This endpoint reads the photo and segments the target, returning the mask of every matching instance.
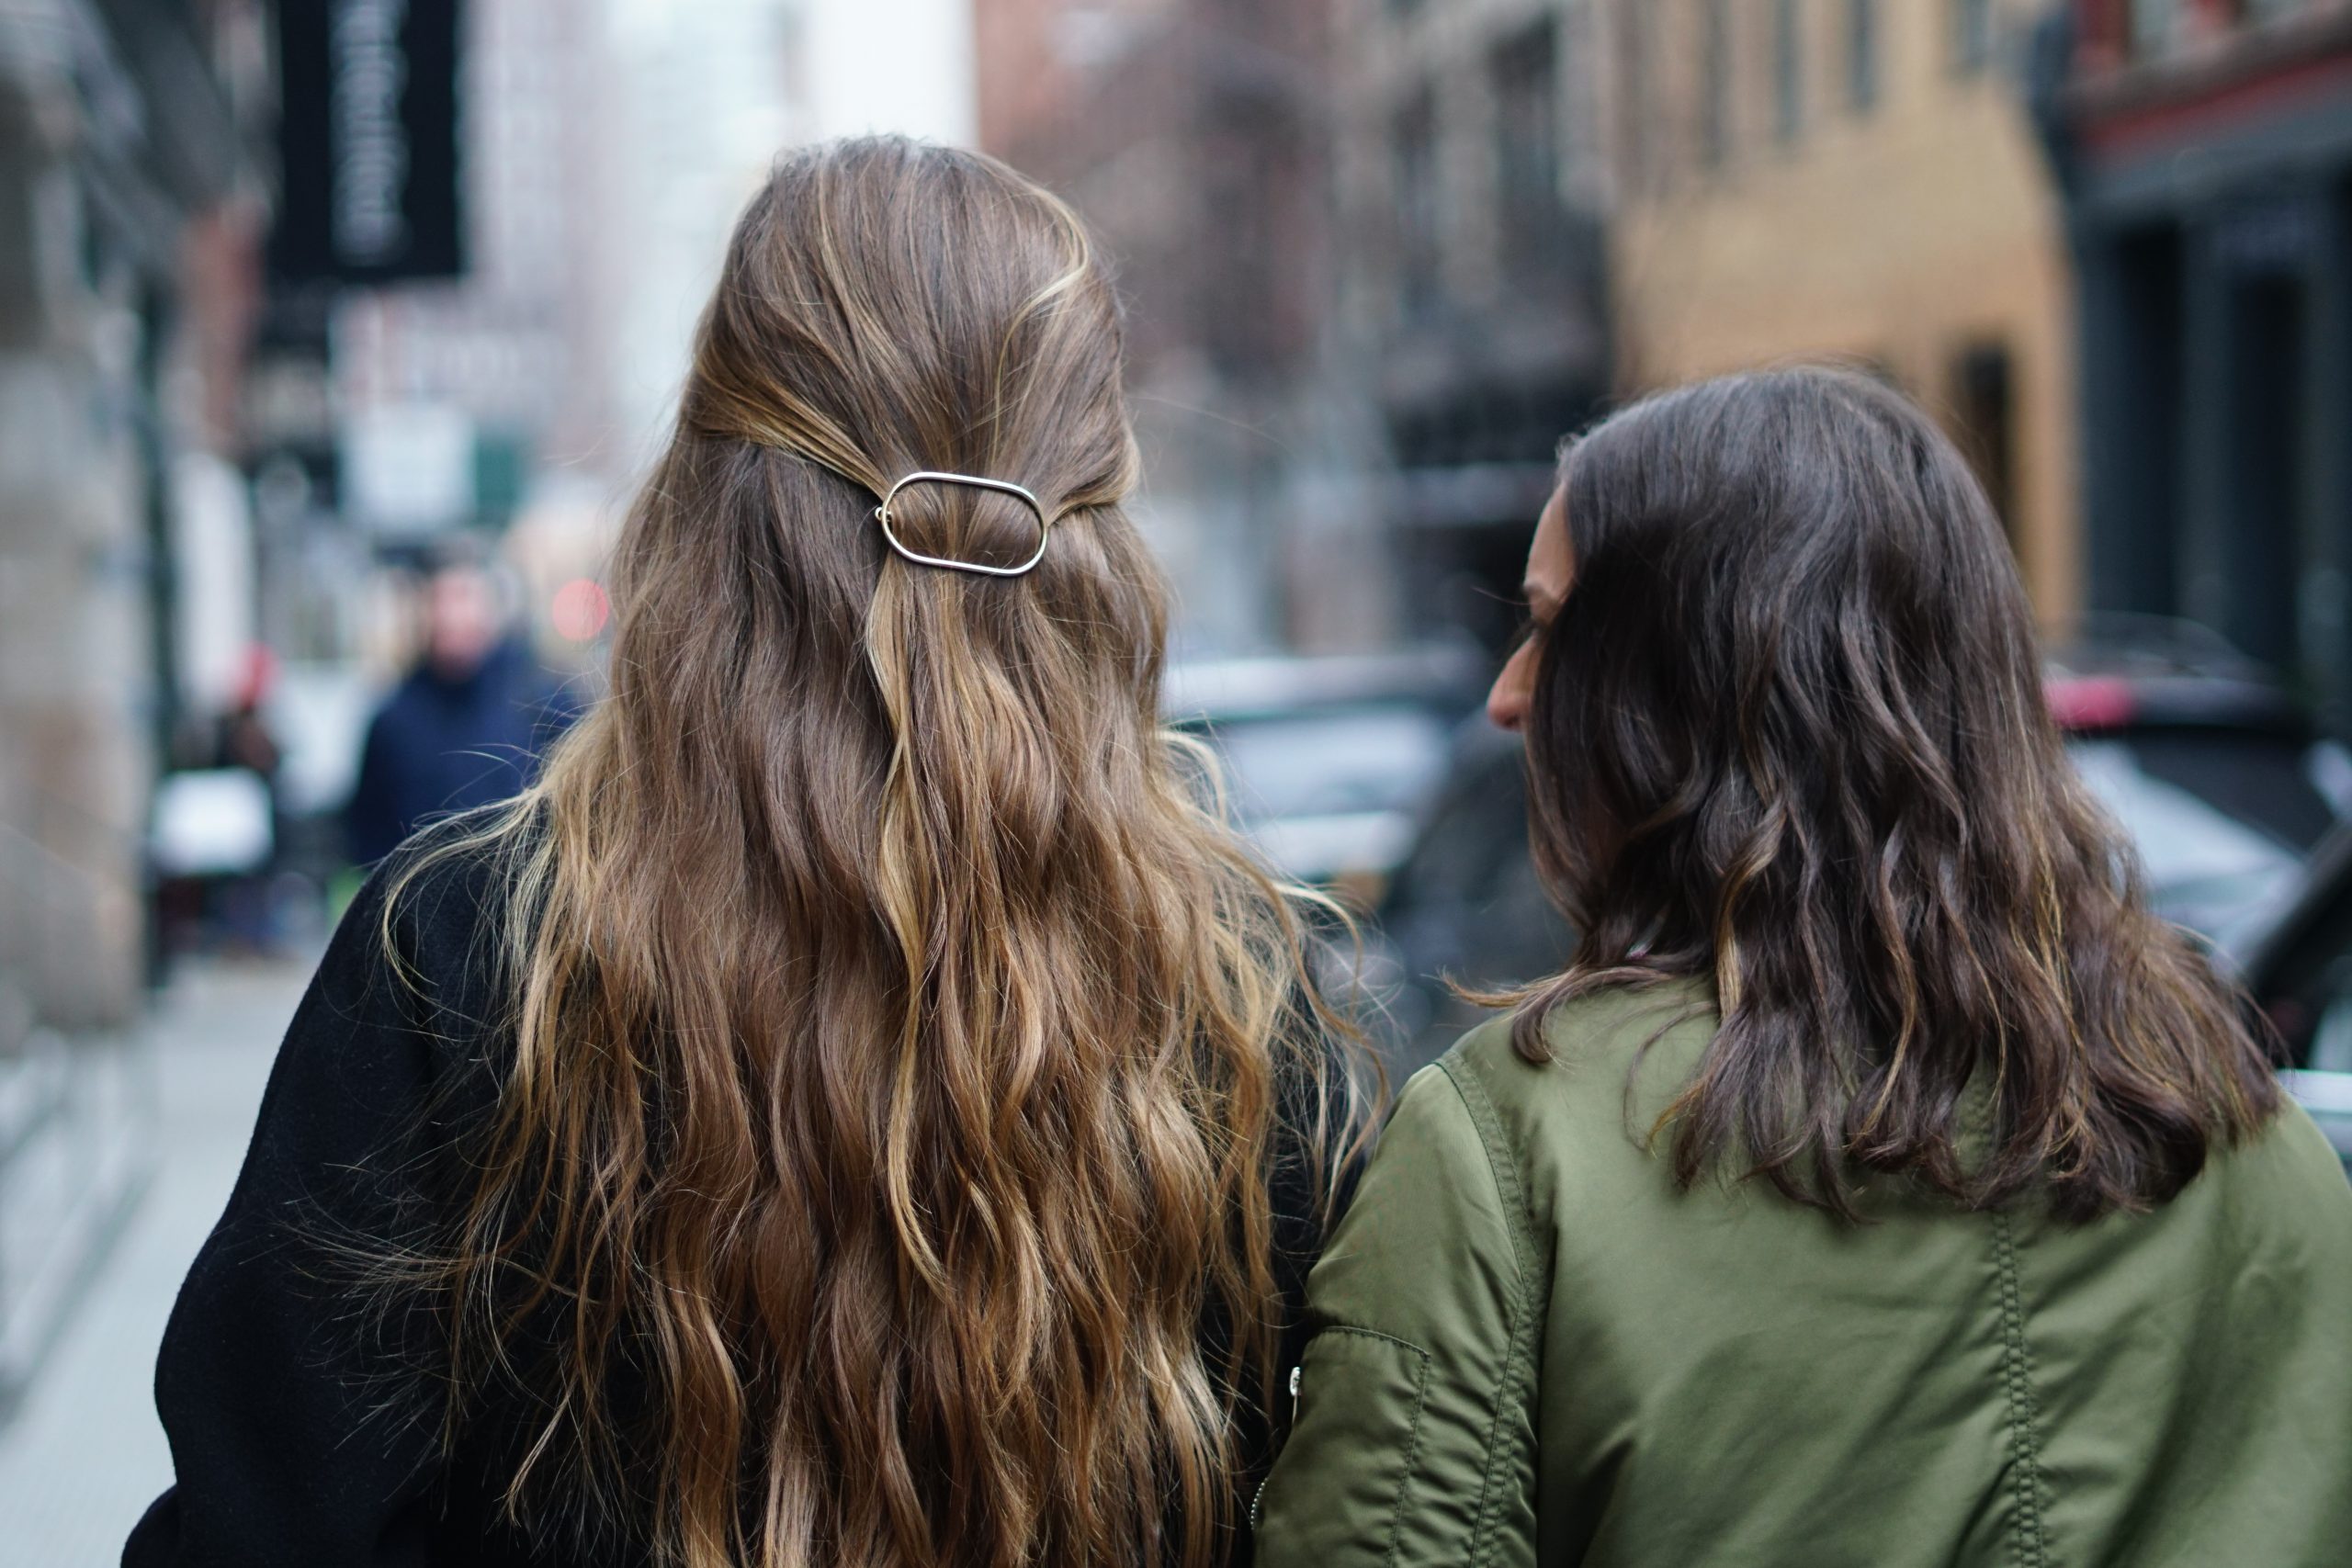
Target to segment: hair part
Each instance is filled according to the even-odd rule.
[[[2201,954],[2146,908],[2131,847],[2078,782],[2046,706],[2031,615],[1997,518],[1964,459],[1927,418],[1893,389],[1856,372],[1803,367],[1725,378],[1644,400],[1566,445],[1560,469],[1575,574],[1567,601],[1544,636],[1527,740],[1537,861],[1580,940],[1564,974],[1515,994],[1514,1043],[1531,1060],[1549,1056],[1544,1021],[1561,1003],[1609,985],[1691,975],[1712,978],[1723,1021],[1695,1076],[1657,1124],[1684,1185],[1722,1165],[1849,1218],[1862,1174],[1900,1175],[1980,1209],[2037,1191],[2072,1218],[2159,1205],[2198,1174],[2211,1149],[2251,1134],[2279,1104],[2270,1065]],[[1972,1114],[1990,1122],[1982,1150],[1962,1134]]]
[[[1304,971],[1303,891],[1276,886],[1195,794],[1158,713],[1167,614],[1159,575],[1122,503],[1135,479],[1114,298],[1069,209],[1000,164],[972,153],[872,138],[786,158],[741,218],[697,340],[676,433],[638,499],[616,551],[611,694],[552,752],[540,783],[472,838],[508,860],[514,1053],[496,1123],[469,1153],[480,1177],[447,1246],[410,1273],[447,1306],[458,1424],[537,1341],[541,1425],[513,1467],[509,1511],[544,1522],[593,1504],[677,1565],[1212,1562],[1225,1550],[1238,1404],[1270,1394],[1275,1320],[1269,1168],[1294,1141],[1313,1156],[1343,1145],[1365,1121]],[[888,551],[871,513],[892,478],[922,468],[1009,479],[1035,491],[1054,523],[1043,561],[1006,581],[908,564]],[[892,507],[901,538],[928,554],[1017,563],[1035,547],[1037,519],[1016,499],[967,487],[915,486]],[[1202,1348],[1205,1322],[1230,1331],[1225,1365]]]

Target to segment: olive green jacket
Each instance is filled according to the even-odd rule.
[[[1353,1568],[1359,1564],[1723,1564],[1747,1568],[2123,1568],[2221,1564],[2281,1568],[2352,1564],[2352,1188],[2318,1128],[2294,1108],[2154,1213],[2066,1226],[2034,1210],[1971,1214],[1894,1183],[1865,1194],[1867,1224],[1843,1224],[1752,1184],[1707,1183],[1684,1193],[1637,1136],[1688,1078],[1718,1025],[1704,991],[1681,987],[1591,996],[1554,1015],[1555,1064],[1521,1060],[1499,1021],[1477,1030],[1411,1081],[1308,1290],[1315,1335],[1303,1357],[1293,1433],[1259,1501],[1260,1568]]]

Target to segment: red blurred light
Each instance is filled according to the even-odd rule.
[[[2137,705],[2130,683],[2120,677],[2064,677],[2047,682],[2044,690],[2052,717],[2061,728],[2071,731],[2099,731],[2119,729],[2132,722]]]
[[[558,634],[573,642],[587,642],[602,632],[610,616],[610,603],[605,590],[593,580],[582,578],[567,582],[554,592],[550,609],[552,624]]]

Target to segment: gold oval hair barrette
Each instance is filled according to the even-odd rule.
[[[1039,564],[1045,552],[1052,524],[1040,502],[1029,490],[1011,482],[941,471],[921,470],[905,475],[891,486],[874,513],[890,547],[903,558],[918,564],[995,577],[1016,577],[1026,574]],[[926,555],[911,549],[896,536],[891,525],[890,505],[900,491],[908,486],[924,482],[952,484],[997,491],[1019,498],[1036,514],[1041,528],[1036,551],[1019,566],[1002,567]]]

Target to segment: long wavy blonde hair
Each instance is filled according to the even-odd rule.
[[[1298,894],[1269,881],[1222,824],[1158,716],[1166,614],[1161,581],[1123,504],[1136,479],[1114,299],[1079,221],[1058,200],[989,158],[889,139],[838,143],[787,158],[742,215],[698,336],[675,435],[643,488],[616,551],[611,689],[514,805],[452,842],[506,854],[514,1054],[495,1124],[469,1155],[480,1179],[428,1273],[448,1308],[456,1420],[528,1358],[536,1421],[504,1490],[515,1518],[615,1515],[681,1565],[1212,1562],[1228,1536],[1238,1400],[1262,1398],[1275,1312],[1269,1179],[1275,1160],[1335,1146],[1362,1121],[1304,976]],[[910,564],[889,552],[872,513],[893,479],[920,468],[998,477],[1034,490],[1052,522],[1041,565],[1004,580]],[[902,492],[891,518],[912,549],[1002,565],[1032,553],[1038,519],[1012,496],[927,484]]]

